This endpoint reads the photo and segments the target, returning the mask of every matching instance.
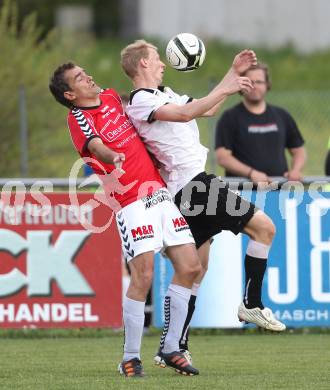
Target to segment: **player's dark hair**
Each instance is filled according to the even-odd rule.
[[[272,85],[271,82],[270,74],[269,70],[268,65],[264,63],[258,62],[257,64],[250,67],[242,76],[245,76],[248,71],[259,69],[263,71],[265,75],[265,79],[267,87],[267,90],[270,90]]]
[[[53,75],[50,80],[49,87],[52,94],[59,103],[71,109],[73,106],[72,102],[64,97],[64,93],[67,91],[72,91],[68,84],[65,78],[65,71],[72,69],[76,66],[73,62],[69,62],[61,65],[54,71]]]

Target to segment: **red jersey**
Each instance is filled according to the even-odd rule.
[[[122,167],[125,172],[122,176],[115,175],[115,180],[119,186],[118,191],[114,190],[112,194],[119,203],[123,207],[157,190],[165,185],[151,159],[143,143],[139,137],[134,127],[123,110],[120,97],[113,89],[107,89],[100,93],[101,105],[93,107],[76,107],[71,110],[68,115],[68,125],[73,143],[76,149],[82,158],[88,158],[96,160],[96,163],[88,161],[87,163],[92,167],[95,173],[102,175],[110,173],[115,169],[114,165],[105,163],[97,159],[88,149],[88,144],[92,138],[99,137],[105,145],[115,152],[125,154],[125,160]],[[152,185],[146,187],[145,182],[152,182]],[[113,185],[113,174],[111,179]]]

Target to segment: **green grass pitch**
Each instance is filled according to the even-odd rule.
[[[330,334],[285,334],[207,335],[192,335],[191,345],[195,366],[200,369],[200,375],[195,377],[182,377],[169,368],[162,369],[153,365],[153,355],[157,348],[159,339],[158,335],[144,337],[142,355],[146,378],[121,378],[116,370],[121,357],[122,337],[116,335],[97,338],[93,337],[23,338],[0,338],[0,389],[62,390],[71,389],[87,390],[110,389],[164,389],[168,390],[181,389],[296,389],[330,389]]]

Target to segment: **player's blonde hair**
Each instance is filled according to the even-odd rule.
[[[137,68],[139,61],[143,58],[148,58],[149,54],[148,49],[153,49],[157,50],[158,48],[144,40],[136,40],[134,43],[130,44],[124,48],[121,52],[121,65],[123,69],[127,75],[131,79],[135,77],[137,73]]]

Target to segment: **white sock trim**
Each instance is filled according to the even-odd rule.
[[[269,254],[269,251],[271,246],[250,239],[247,247],[246,254],[252,257],[263,259],[267,259]]]
[[[189,301],[191,293],[191,289],[178,285],[174,284],[170,284],[166,295],[169,296],[173,296],[173,294],[178,295],[184,299],[188,301]]]
[[[133,315],[139,316],[144,315],[145,302],[139,301],[138,301],[131,299],[126,296],[125,295],[123,302],[123,310]]]

